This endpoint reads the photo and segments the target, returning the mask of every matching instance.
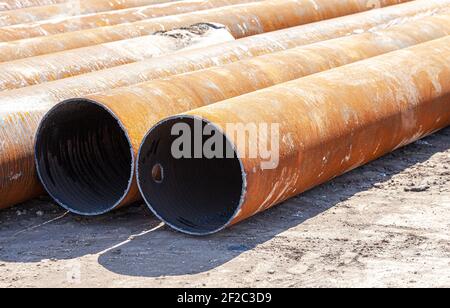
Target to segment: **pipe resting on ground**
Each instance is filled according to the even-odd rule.
[[[0,92],[0,148],[0,209],[34,198],[43,192],[36,173],[33,147],[38,126],[46,112],[63,100],[78,97],[161,78],[230,63],[236,61],[325,40],[345,36],[357,32],[370,31],[373,27],[385,28],[417,19],[416,15],[430,15],[443,9],[447,0],[419,0],[404,4],[343,17],[241,39],[230,43],[216,45],[197,51],[183,51],[178,54],[125,65],[104,70],[15,90]]]
[[[139,153],[137,167],[139,188],[148,205],[158,217],[177,230],[193,235],[205,235],[217,232],[274,206],[286,200],[424,137],[450,125],[450,36],[441,39],[286,83],[211,105],[162,121],[151,130],[145,138]],[[227,139],[236,153],[236,157],[218,158],[187,158],[175,159],[173,146],[178,136],[172,132],[174,125],[196,126],[206,126],[220,140]],[[270,132],[260,128],[255,138],[249,137],[243,143],[239,141],[230,123],[238,123],[251,128],[253,124],[278,125],[278,129]],[[249,156],[254,146],[277,145],[278,161],[270,166],[262,155]],[[210,135],[206,133],[194,141],[207,148]],[[152,170],[156,167],[164,172],[164,181],[156,181]]]
[[[449,13],[415,20],[410,23],[383,30],[331,40],[249,59],[219,67],[216,67],[148,82],[68,101],[58,105],[47,114],[37,133],[37,166],[46,189],[62,206],[76,213],[90,215],[102,213],[137,200],[139,196],[134,180],[133,168],[138,149],[146,132],[162,118],[282,83],[315,73],[446,36],[450,34],[450,16]],[[98,118],[109,117],[107,128],[116,132],[114,139],[124,151],[132,148],[133,156],[118,155],[106,160],[108,164],[97,164],[97,156],[91,154],[90,137],[103,141],[94,143],[100,148],[110,148],[110,139],[97,137],[99,133],[104,131],[104,124],[96,121],[86,122],[81,126],[77,124],[82,118],[96,119],[95,113]],[[127,172],[111,174],[112,164],[127,166]],[[82,160],[88,165],[95,165],[97,169],[81,168],[74,169],[72,165]],[[109,181],[102,181],[95,175],[99,173],[108,174]],[[111,183],[122,183],[113,195]],[[155,173],[160,177],[164,177],[165,173],[156,168]],[[78,156],[65,155],[71,151],[76,152]],[[82,186],[78,186],[81,178],[87,182]],[[76,146],[68,140],[78,140]],[[70,111],[72,118],[67,117]],[[107,154],[114,155],[115,151]],[[93,193],[99,194],[94,198]]]

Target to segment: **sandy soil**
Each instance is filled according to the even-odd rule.
[[[141,204],[98,218],[82,218],[67,214],[45,198],[27,203],[12,209],[0,212],[0,287],[264,287],[419,287],[450,286],[450,128],[352,172],[222,233],[207,238],[195,238],[176,233],[161,225]]]

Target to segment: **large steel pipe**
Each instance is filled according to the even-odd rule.
[[[1,0],[0,3],[0,11],[3,11],[20,9],[28,7],[43,6],[67,2],[71,0]]]
[[[422,19],[403,26],[396,26],[391,29],[332,40],[238,62],[221,67],[217,67],[114,90],[108,92],[70,100],[55,107],[45,117],[37,134],[37,166],[44,185],[51,196],[65,208],[76,213],[88,215],[100,214],[138,199],[139,195],[134,180],[134,172],[135,158],[145,133],[162,118],[268,87],[304,76],[427,41],[450,35],[450,14]]]
[[[339,18],[264,34],[239,40],[234,43],[215,47],[204,51],[182,55],[174,58],[170,61],[161,61],[160,68],[163,72],[170,68],[177,70],[167,74],[172,74],[200,69],[205,67],[227,63],[247,57],[264,54],[350,34],[355,31],[365,31],[374,26],[386,27],[392,24],[403,23],[407,21],[409,16],[419,14],[420,17],[435,13],[450,6],[450,0],[441,0],[428,1],[424,0]],[[58,79],[65,78],[140,60],[147,55],[148,42],[154,38],[141,37],[131,40],[126,40],[76,49],[57,53],[22,59],[10,62],[0,63],[0,89],[10,89],[29,86]],[[137,75],[145,75],[147,71],[155,70],[155,61],[143,62],[127,68],[126,78],[136,76],[131,72],[137,72]],[[185,62],[185,57],[189,58],[189,61]],[[140,80],[127,84],[144,81]],[[124,75],[121,69],[120,76]]]
[[[20,7],[10,10],[0,10],[0,26],[4,26],[24,23],[37,22],[37,21],[53,19],[55,21],[72,16],[77,16],[109,11],[118,10],[155,4],[173,2],[178,0],[92,0],[68,0],[64,1],[52,0],[46,1],[31,1],[41,5],[37,5]],[[3,0],[0,2],[0,6]],[[8,6],[12,8],[13,6]]]
[[[57,13],[55,16],[45,16],[46,20],[40,21],[43,16],[33,16],[23,10],[8,12],[0,12],[0,36],[3,37],[3,41],[10,41],[25,38],[35,37],[94,28],[108,26],[164,16],[174,15],[203,10],[230,5],[252,2],[264,1],[262,0],[186,0],[160,4],[156,4],[133,8],[105,12],[93,14],[72,16],[64,18],[67,12]],[[51,17],[51,19],[46,18]]]
[[[162,32],[152,35],[87,47],[13,61],[0,63],[0,91],[20,88],[55,80],[62,79],[95,71],[135,62],[147,60],[154,57],[173,53],[179,50],[195,49],[221,43],[234,41],[233,37],[222,25],[214,24],[199,24],[189,27]]]
[[[252,216],[316,186],[450,125],[450,36],[442,39],[280,85],[226,101],[167,119],[157,125],[145,138],[138,161],[138,179],[141,191],[146,201],[155,214],[176,230],[195,235],[212,234]],[[189,149],[180,160],[175,158],[178,154],[179,131],[172,132],[172,128],[192,130],[193,138],[200,146],[192,145],[194,151],[200,150],[200,158],[196,160]],[[225,150],[209,159],[202,155],[208,155],[213,134],[216,146],[223,146]],[[250,137],[238,138],[233,123],[241,124]],[[268,157],[259,149],[269,149]],[[200,131],[195,135],[194,128]]]
[[[54,104],[62,93],[58,93],[58,85],[41,88],[37,87],[26,88],[22,91],[12,91],[0,93],[0,209],[24,201],[43,192],[42,188],[37,184],[33,169],[34,165],[30,159],[32,155],[31,146],[35,127],[42,116],[43,110],[49,107],[39,106],[38,102]],[[210,25],[197,25],[186,30],[178,31],[173,29],[168,36],[148,38],[152,45],[148,47],[146,52],[141,51],[142,55],[148,56],[171,53],[179,49],[201,48],[216,43],[235,39],[223,28],[210,27]],[[53,92],[53,100],[45,101],[45,95],[49,91]],[[83,85],[83,80],[77,85],[81,88],[89,87],[89,83]],[[178,36],[185,36],[185,39],[174,38],[170,35]],[[134,50],[130,52],[130,56],[138,51]],[[83,59],[78,60],[83,64]],[[129,47],[133,47],[132,43]]]
[[[7,61],[93,45],[151,34],[160,30],[168,30],[198,23],[214,22],[225,25],[235,38],[239,38],[286,28],[358,12],[369,10],[368,0],[267,0],[267,1],[244,4],[173,16],[164,17],[131,23],[60,34],[56,35],[22,40],[0,44],[0,61]],[[380,5],[385,6],[410,0],[380,0]],[[0,35],[0,41],[4,39]]]
[[[41,186],[36,175],[33,145],[38,124],[46,112],[60,101],[142,82],[228,63],[297,46],[348,35],[354,32],[368,31],[375,26],[388,27],[393,24],[405,22],[417,14],[430,14],[445,5],[447,1],[435,1],[423,0],[392,7],[298,27],[291,29],[260,35],[210,47],[201,50],[182,52],[176,55],[158,58],[55,81],[0,93],[0,141],[2,139],[0,155],[0,207],[6,207],[35,197]]]

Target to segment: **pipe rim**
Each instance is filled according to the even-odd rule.
[[[64,100],[51,108],[44,116],[40,122],[37,130],[34,145],[34,158],[38,177],[40,182],[45,190],[54,201],[60,206],[71,213],[88,217],[98,216],[106,214],[120,207],[122,203],[127,197],[131,190],[133,183],[136,160],[130,137],[128,132],[125,126],[116,114],[108,107],[92,99],[86,98],[73,98]],[[127,186],[124,192],[118,201],[116,201],[113,205],[108,207],[103,210],[87,212],[78,210],[66,204],[57,197],[48,187],[41,171],[41,165],[39,162],[39,145],[40,136],[48,119],[49,119],[58,108],[67,104],[77,103],[75,102],[82,102],[92,104],[104,110],[116,121],[128,144],[130,151],[131,164],[130,169],[130,176],[128,180]]]
[[[194,115],[174,115],[176,116],[167,117],[156,124],[147,132],[140,145],[136,161],[136,178],[139,191],[145,203],[150,210],[157,218],[176,231],[182,233],[193,236],[209,236],[220,232],[232,225],[233,221],[237,218],[241,211],[247,196],[247,189],[248,185],[247,180],[247,174],[242,160],[239,155],[236,155],[236,160],[238,161],[241,175],[242,185],[239,201],[234,210],[233,213],[226,222],[218,227],[208,231],[202,232],[197,232],[184,229],[171,222],[171,221],[162,216],[152,203],[148,199],[147,194],[145,193],[141,183],[140,173],[142,151],[148,140],[157,128],[168,122],[176,120],[178,121],[186,119],[196,121],[201,121],[213,127],[220,133],[233,148],[234,154],[238,153],[236,146],[232,143],[230,139],[223,130],[212,122],[204,118]]]

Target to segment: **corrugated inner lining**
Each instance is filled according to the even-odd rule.
[[[188,233],[201,235],[215,232],[227,225],[233,217],[240,203],[243,185],[243,177],[240,163],[237,158],[189,158],[176,159],[172,154],[172,144],[179,136],[171,136],[173,124],[178,123],[188,124],[193,133],[196,120],[189,118],[174,120],[169,120],[153,129],[146,139],[141,149],[138,169],[140,187],[145,199],[153,211],[168,224],[181,231]],[[228,145],[228,141],[221,133],[216,131]],[[194,133],[191,137],[192,146],[194,143]],[[190,149],[193,157],[194,145]],[[205,126],[205,122],[200,123]]]
[[[76,213],[88,215],[102,214],[115,207],[127,191],[131,177],[132,156],[128,139],[118,122],[108,111],[93,103],[83,100],[76,100],[59,106],[48,115],[42,125],[37,137],[36,156],[40,175],[48,192],[62,205]]]

